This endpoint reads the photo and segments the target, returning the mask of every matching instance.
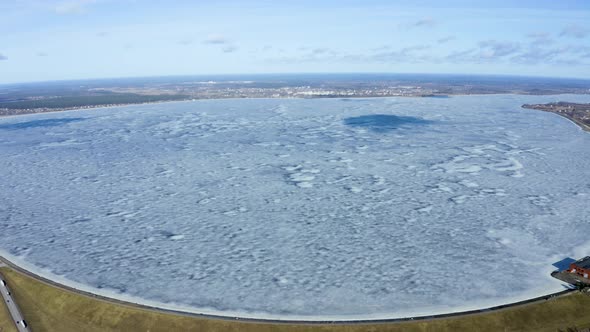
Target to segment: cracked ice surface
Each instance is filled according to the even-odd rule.
[[[402,98],[339,100],[225,100],[171,103],[14,117],[0,120],[0,250],[45,273],[102,291],[213,313],[265,317],[342,318],[383,317],[438,313],[503,303],[560,290],[560,283],[548,277],[552,263],[569,256],[589,254],[590,208],[590,136],[562,117],[547,113],[520,109],[521,104],[554,101],[556,96],[461,96],[446,99]],[[562,96],[558,99],[589,102],[589,96]]]

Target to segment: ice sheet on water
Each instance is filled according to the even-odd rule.
[[[153,301],[222,312],[258,313],[289,317],[361,317],[371,314],[388,316],[449,311],[469,305],[476,307],[560,289],[560,284],[547,277],[552,263],[581,252],[587,245],[590,187],[590,136],[557,115],[520,109],[521,104],[555,100],[550,96],[471,96],[436,99],[304,100],[226,100],[177,103],[48,114],[0,119],[0,248],[32,264],[79,283]],[[559,99],[590,101],[589,96],[563,96]]]

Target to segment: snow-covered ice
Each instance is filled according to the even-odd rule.
[[[170,103],[0,118],[0,251],[38,273],[102,294],[191,311],[257,317],[323,319],[390,318],[479,308],[560,291],[562,284],[549,276],[554,261],[589,254],[590,214],[590,135],[558,115],[519,108],[521,104],[565,100],[590,103],[590,96],[526,96],[500,95],[439,98],[394,98],[346,100],[219,100]]]

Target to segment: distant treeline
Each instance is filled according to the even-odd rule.
[[[68,108],[117,104],[135,104],[152,102],[182,100],[191,98],[186,95],[149,95],[127,94],[110,94],[106,95],[71,96],[33,100],[28,100],[12,102],[0,102],[0,108],[19,109],[50,108]]]

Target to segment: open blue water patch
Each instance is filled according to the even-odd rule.
[[[367,115],[345,118],[344,120],[344,124],[352,127],[360,127],[369,129],[374,131],[381,132],[393,130],[403,127],[409,127],[419,125],[424,125],[432,123],[431,121],[416,117],[410,116],[401,116],[382,114],[375,114],[373,115]]]
[[[0,124],[0,130],[15,130],[32,128],[60,126],[61,125],[84,120],[84,118],[58,118],[54,119],[49,119],[33,120],[24,122]]]

